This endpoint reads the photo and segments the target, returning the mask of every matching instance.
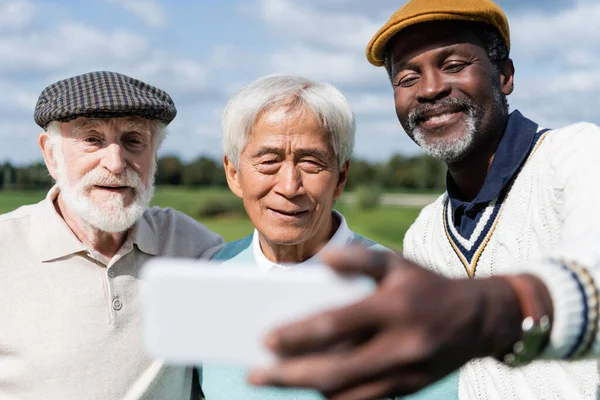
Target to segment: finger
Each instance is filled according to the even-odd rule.
[[[392,253],[385,251],[380,251],[368,250],[360,246],[349,246],[343,250],[336,250],[324,251],[322,257],[323,261],[338,272],[346,274],[360,274],[367,275],[378,281],[385,277],[391,266],[391,259]]]
[[[405,365],[404,360],[414,358],[411,340],[407,340],[405,345],[401,335],[386,334],[382,336],[378,336],[368,342],[349,351],[341,353],[317,354],[284,360],[273,368],[252,371],[250,375],[250,383],[257,385],[265,385],[291,387],[306,387],[315,389],[325,394],[340,392],[342,389],[356,387],[376,378],[390,371],[398,369]]]
[[[284,360],[274,367],[263,369],[255,369],[250,371],[248,375],[248,380],[251,384],[261,386],[292,387],[301,387],[312,388],[322,392],[326,391],[333,382],[330,381],[329,376],[321,372],[331,370],[334,365],[343,365],[345,354],[335,353],[324,356],[315,354],[292,359]]]
[[[325,349],[346,342],[361,342],[366,336],[370,336],[377,328],[380,320],[378,298],[372,295],[363,300],[349,306],[322,313],[310,318],[281,327],[268,334],[265,340],[266,346],[272,351],[282,356],[296,355]]]
[[[366,382],[340,391],[335,393],[326,394],[327,398],[331,400],[353,400],[376,399],[392,399],[398,396],[404,396],[415,392],[426,386],[421,375],[417,374],[413,374],[407,370],[395,370],[378,378],[370,380]]]
[[[393,395],[400,395],[396,387],[398,378],[394,377],[387,377],[354,387],[348,390],[342,391],[337,393],[327,394],[327,398],[331,400],[353,400],[376,399],[382,399],[389,395],[391,399]]]

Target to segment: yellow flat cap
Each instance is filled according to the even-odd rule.
[[[387,45],[391,38],[403,29],[416,24],[433,21],[444,21],[453,20],[479,22],[490,25],[496,29],[504,40],[510,51],[510,35],[508,21],[502,9],[491,0],[411,0],[393,14],[389,21],[374,35],[367,47],[366,54],[370,63],[376,66],[384,66],[384,53]]]

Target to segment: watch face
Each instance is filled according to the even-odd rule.
[[[513,352],[504,356],[504,362],[511,366],[516,366],[524,364],[534,360],[542,351],[549,338],[550,330],[550,320],[547,315],[543,315],[537,323],[534,321],[533,317],[529,316],[524,319],[522,323],[522,339],[516,342],[513,347]]]

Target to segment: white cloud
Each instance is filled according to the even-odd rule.
[[[0,32],[5,31],[10,31],[23,28],[29,26],[33,21],[35,14],[35,7],[31,2],[24,0],[19,1],[6,1],[0,2]]]
[[[191,132],[193,135],[201,137],[208,137],[215,138],[221,140],[221,134],[220,127],[216,124],[199,124],[194,127]]]
[[[21,86],[9,81],[1,80],[0,83],[0,91],[2,92],[2,96],[0,96],[0,115],[14,115],[15,113],[32,115],[39,94],[35,92],[26,89]]]
[[[566,73],[561,73],[551,84],[545,83],[545,92],[554,96],[559,96],[566,92],[570,92],[571,94],[594,93],[596,96],[600,89],[600,68],[594,68],[587,70],[573,70]]]
[[[346,93],[354,111],[358,115],[394,115],[395,110],[394,103],[394,99],[391,87],[387,92],[357,93],[359,94],[350,93]]]
[[[27,163],[40,160],[42,157],[38,144],[37,139],[42,130],[30,119],[29,121],[25,120],[5,122],[0,122],[0,154],[0,162],[11,159],[19,163]],[[22,156],[18,158],[14,157],[15,153]]]
[[[370,139],[374,137],[395,137],[406,136],[406,135],[400,124],[398,120],[390,116],[389,118],[385,118],[379,121],[372,121],[367,125],[360,127],[364,130],[368,130],[368,136]]]
[[[380,26],[380,22],[369,18],[364,13],[327,10],[321,9],[318,5],[296,0],[259,0],[260,16],[273,30],[286,39],[286,46],[271,54],[269,64],[271,72],[300,74],[315,79],[348,85],[355,85],[385,82],[385,72],[369,65],[364,54],[367,43]]]
[[[376,68],[367,63],[363,54],[349,51],[337,52],[304,45],[293,45],[272,54],[269,58],[272,71],[279,73],[299,74],[313,79],[326,81],[350,86],[368,83],[381,83],[387,81],[387,76],[384,70]]]
[[[163,28],[166,24],[166,14],[161,5],[153,0],[105,0],[108,2],[116,4],[135,15],[138,18],[147,25],[153,28]]]
[[[169,127],[169,134],[163,146],[160,151],[160,155],[173,154],[178,154],[183,160],[190,161],[196,159],[200,154],[209,155],[219,159],[222,155],[220,143],[221,141],[219,126],[208,123],[197,123],[198,119],[179,119],[179,116]]]
[[[180,93],[194,93],[208,88],[210,69],[205,65],[197,61],[188,59],[171,59],[169,55],[161,51],[146,55],[141,63],[137,64],[129,64],[118,69],[121,72],[146,81],[149,83],[169,91],[176,91]]]
[[[0,37],[0,70],[34,70],[41,71],[76,67],[86,65],[110,64],[116,62],[127,62],[132,63],[139,60],[148,50],[148,42],[141,36],[123,31],[104,32],[96,28],[78,23],[67,22],[53,29],[36,31],[21,35],[9,35]]]
[[[395,116],[391,116],[378,118],[377,120],[371,119],[359,119],[357,126],[356,140],[354,153],[357,157],[372,160],[387,160],[391,155],[399,153],[406,154],[417,154],[422,152],[418,146],[413,142],[403,130]]]
[[[172,65],[172,71],[174,80],[176,85],[182,88],[201,89],[206,87],[208,72],[207,68],[193,61],[187,60],[177,60]]]
[[[597,106],[597,94],[600,90],[600,55],[597,50],[600,46],[600,31],[595,28],[600,17],[600,3],[588,1],[573,2],[572,8],[542,14],[530,12],[510,17],[513,42],[513,56],[517,70],[515,94],[508,100],[517,107],[521,107],[525,114],[546,127],[559,127],[566,124],[583,120],[600,122],[600,111]]]
[[[533,78],[520,81],[519,85],[514,94],[509,100],[513,108],[518,108],[528,117],[546,127],[556,128],[571,123],[581,121],[600,122],[600,113],[597,106],[597,94],[600,89],[600,69],[596,72],[572,72],[556,73],[547,77]]]
[[[291,35],[295,38],[317,44],[325,44],[335,48],[356,51],[364,50],[369,40],[379,27],[381,23],[372,20],[359,13],[329,12],[310,8],[309,4],[301,1],[287,0],[260,0],[260,8],[262,16],[266,22],[283,33]]]
[[[234,45],[230,44],[226,44],[224,45],[218,45],[213,48],[209,57],[210,62],[213,67],[224,67],[229,68],[235,66],[236,53],[238,50]]]
[[[565,64],[569,66],[581,65],[582,61],[586,64],[597,63],[600,59],[597,49],[600,48],[600,29],[595,28],[600,20],[600,2],[578,2],[572,8],[551,14],[529,13],[517,15],[510,19],[513,42],[513,49],[519,54],[524,55],[541,63],[554,63]]]
[[[47,29],[34,31],[24,34],[16,34],[0,36],[0,72],[19,72],[26,71],[48,77],[48,82],[94,70],[112,70],[145,80],[162,88],[188,93],[200,91],[207,87],[209,80],[210,68],[200,61],[179,57],[174,57],[166,51],[153,48],[145,37],[124,30],[104,31],[86,24],[70,22],[66,22],[61,25]]]

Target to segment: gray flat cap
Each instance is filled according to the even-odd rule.
[[[168,125],[176,116],[176,109],[173,101],[167,93],[141,81],[118,73],[105,71],[97,71],[65,79],[54,83],[43,90],[39,97],[35,108],[34,117],[35,122],[44,129],[53,121],[65,122],[81,117],[110,118],[136,115],[150,119],[159,120]]]

